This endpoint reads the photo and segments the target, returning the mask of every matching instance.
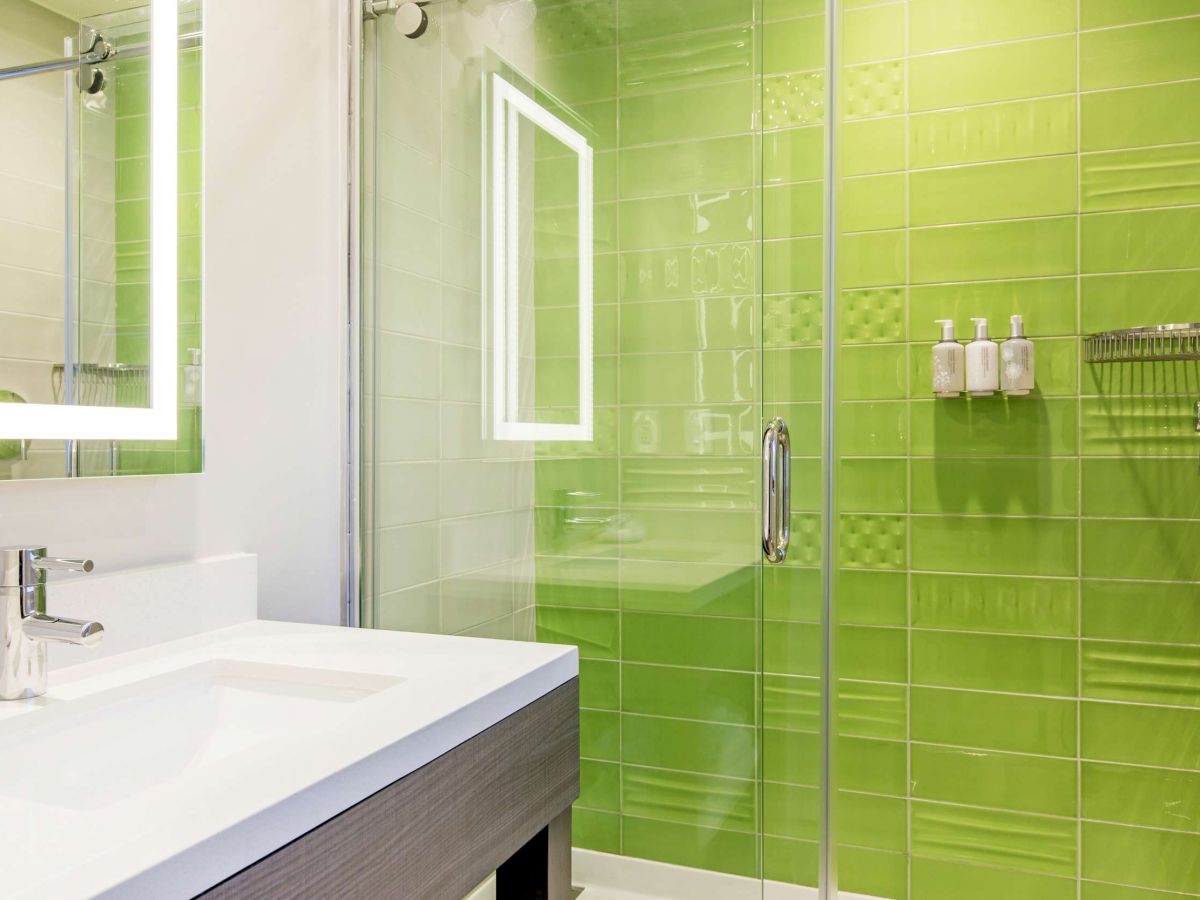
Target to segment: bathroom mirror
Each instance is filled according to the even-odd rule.
[[[0,5],[0,117],[6,137],[0,149],[0,479],[198,472],[202,466],[201,412],[203,373],[201,305],[201,70],[202,30],[200,0],[1,0]]]

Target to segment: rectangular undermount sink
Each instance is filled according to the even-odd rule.
[[[398,677],[221,659],[204,662],[75,701],[52,705],[16,734],[0,735],[0,770],[18,772],[29,760],[37,760],[37,770],[54,776],[2,780],[0,796],[74,809],[99,809],[130,798],[140,792],[191,773],[268,741],[284,741],[300,732],[335,727],[349,705],[404,681]]]

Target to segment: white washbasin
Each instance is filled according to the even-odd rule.
[[[478,734],[577,675],[579,662],[574,647],[264,622],[253,622],[52,672],[49,693],[39,700],[0,703],[0,816],[6,824],[0,866],[5,875],[4,897],[55,900],[95,897],[168,899],[193,897]]]

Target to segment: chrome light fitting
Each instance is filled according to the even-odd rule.
[[[429,2],[412,2],[412,0],[363,0],[363,15],[365,19],[378,19],[387,14],[393,14],[393,25],[398,32],[407,38],[414,39],[421,37],[427,30],[429,23],[428,16],[423,7]]]

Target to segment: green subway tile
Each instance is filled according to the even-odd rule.
[[[1200,705],[1200,646],[1179,646],[1156,644],[1085,641],[1083,645],[1083,696],[1094,698],[1157,704]]]
[[[675,34],[653,41],[640,41],[620,47],[620,91],[622,99],[636,95],[745,79],[753,77],[753,35],[749,25],[697,33]],[[681,58],[704,59],[704,65],[680,65]],[[575,65],[574,56],[566,59],[567,65]]]
[[[696,193],[691,195],[623,201],[621,205],[619,236],[622,250],[652,249],[689,244],[709,244],[752,239],[754,235],[754,213],[755,193],[749,189],[716,193]]]
[[[621,802],[621,768],[618,764],[585,759],[580,763],[580,796],[577,802],[580,806],[598,810],[619,811]]]
[[[901,741],[905,740],[907,715],[906,685],[843,681],[838,684],[838,733],[842,736],[854,736]]]
[[[585,708],[602,709],[619,709],[619,664],[615,662],[587,659],[580,659],[580,705]]]
[[[1080,11],[1081,27],[1088,29],[1200,14],[1200,0],[1081,0]]]
[[[1081,158],[1081,186],[1082,212],[1093,212],[1179,205],[1200,203],[1200,143],[1089,154]]]
[[[1082,496],[1083,514],[1087,516],[1143,518],[1200,518],[1200,495],[1178,489],[1197,476],[1198,467],[1195,460],[1118,458],[1114,459],[1087,459],[1082,462]]]
[[[763,399],[772,408],[776,402],[800,401],[805,402],[818,402],[821,398],[822,371],[821,366],[821,349],[814,347],[799,348],[767,349],[763,356]]]
[[[844,512],[902,513],[906,511],[907,497],[907,463],[900,459],[844,459],[840,465],[839,509]]]
[[[1126,886],[1091,882],[1085,880],[1081,882],[1082,889],[1081,900],[1177,900],[1179,895],[1164,894],[1163,892]]]
[[[600,760],[618,760],[620,756],[621,734],[619,713],[613,712],[582,709],[580,713],[580,749],[582,757]]]
[[[765,187],[762,191],[762,224],[763,236],[768,239],[821,234],[823,229],[823,187],[820,181],[804,182]],[[699,207],[697,214],[708,219],[706,207]]]
[[[839,261],[838,265],[840,285],[844,288],[858,288],[900,284],[905,281],[906,261],[906,248],[905,231],[893,231],[861,233],[841,236],[838,243]]]
[[[1094,763],[1084,763],[1082,769],[1082,815],[1086,818],[1118,823],[1196,832],[1200,830],[1200,773]]]
[[[620,785],[621,810],[625,815],[670,820],[690,825],[746,832],[755,832],[757,823],[755,781],[637,767],[627,765],[621,768]]]
[[[920,458],[912,460],[912,512],[922,513],[1047,516],[1069,516],[1077,513],[1077,469],[1075,460],[1050,458],[1038,459],[1000,459],[978,460]]]
[[[1200,643],[1200,603],[1196,602],[1195,585],[1181,584],[1085,580],[1082,584],[1082,633],[1084,637],[1171,643]]]
[[[978,0],[965,8],[956,0],[913,0],[910,4],[910,53],[957,49],[975,44],[1009,41],[1075,31],[1076,25],[1075,0]]]
[[[856,896],[888,898],[903,898],[907,896],[907,855],[902,852],[895,852],[852,846],[838,847],[837,855],[839,888]]]
[[[842,292],[838,312],[840,338],[843,343],[889,343],[902,341],[906,337],[904,312],[906,291],[903,287],[891,287]]]
[[[997,869],[915,857],[911,861],[912,896],[928,900],[1014,900],[1076,900],[1076,882],[1074,877],[1064,878],[1034,874],[1009,868]]]
[[[843,179],[839,186],[838,226],[843,233],[901,228],[906,224],[907,187],[903,174],[892,173],[879,175],[857,176]]]
[[[1084,878],[1195,894],[1200,893],[1200,835],[1179,833],[1098,823],[1084,822],[1082,826],[1082,873]]]
[[[843,569],[838,571],[835,592],[838,622],[845,625],[903,626],[907,624],[907,574],[902,572]]]
[[[819,836],[819,791],[814,787],[768,783],[763,785],[763,829],[765,834],[796,839],[817,840]]]
[[[820,682],[814,677],[802,677],[767,674],[763,676],[763,725],[767,728],[801,730],[816,733],[820,727]]]
[[[1076,222],[1075,217],[1066,217],[924,228],[911,230],[911,275],[913,283],[926,283],[1032,277],[1071,274],[1075,272]],[[1102,240],[1098,234],[1093,240]]]
[[[840,49],[842,62],[851,65],[878,60],[898,58],[904,55],[905,15],[906,11],[903,4],[890,4],[854,9],[846,9],[842,14],[842,45]]]
[[[802,237],[789,239],[778,239],[766,241],[762,248],[762,270],[763,288],[765,293],[812,292],[820,291],[823,267],[822,253],[823,243],[820,237]]]
[[[1077,547],[1076,524],[1073,520],[1049,519],[918,516],[911,521],[911,566],[916,570],[986,574],[1074,576],[1077,569]]]
[[[963,284],[914,286],[909,289],[909,333],[915,339],[934,341],[940,336],[935,319],[953,319],[956,326],[956,335],[961,339],[968,339],[973,335],[972,316],[986,317],[1000,337],[1006,331],[1010,315],[1023,315],[1026,334],[1036,337],[1075,335],[1076,280],[1072,277]]]
[[[1178,271],[1174,272],[1152,272],[1091,276],[1082,279],[1082,331],[1086,333],[1141,326],[1152,323],[1190,321],[1187,317],[1194,313],[1195,296],[1200,295],[1200,271]]]
[[[1182,109],[1194,109],[1200,101],[1200,81],[1178,83],[1081,94],[1081,150],[1088,151],[1152,146],[1200,140],[1200,118],[1177,114]]]
[[[917,856],[976,863],[1008,869],[1067,876],[1076,873],[1077,825],[1074,821],[1022,813],[943,805],[917,801],[912,807],[912,852]]]
[[[838,840],[849,845],[902,852],[907,849],[906,802],[902,797],[886,797],[839,791],[836,800],[835,818]]]
[[[759,310],[756,298],[749,296],[720,297],[627,304],[620,311],[620,346],[622,354],[654,351],[684,351],[753,348],[757,342]]]
[[[877,402],[873,403],[843,403],[838,405],[835,426],[839,448],[847,456],[903,455],[908,449],[908,404],[904,402]]]
[[[862,626],[841,626],[836,633],[839,649],[838,678],[880,682],[903,683],[907,676],[907,635],[903,629]]]
[[[819,733],[805,731],[789,731],[774,729],[764,729],[762,733],[762,754],[763,776],[764,781],[813,787],[819,783],[820,775],[821,741]]]
[[[905,122],[903,117],[848,121],[840,127],[838,155],[839,170],[842,176],[851,176],[900,171],[905,168]]]
[[[1077,120],[1075,96],[1062,96],[1002,103],[917,114],[910,117],[910,160],[913,169],[1073,153],[1077,150],[1076,124]]]
[[[1200,538],[1200,523],[1171,521],[1084,520],[1082,533],[1083,573],[1085,577],[1118,578],[1170,581],[1200,581],[1200,558],[1188,552]],[[1130,554],[1130,548],[1138,548],[1136,553]]]
[[[1141,270],[1182,268],[1200,266],[1200,247],[1191,237],[1200,227],[1200,207],[1108,213],[1083,216],[1082,223],[1081,252],[1083,272],[1090,274]]]
[[[912,636],[912,681],[920,684],[968,689],[1073,696],[1076,692],[1077,647],[1074,642],[1062,639],[981,634],[915,631]]]
[[[763,840],[763,877],[772,881],[813,887],[817,885],[819,877],[819,843],[815,841],[802,841],[766,835]]]
[[[621,137],[623,146],[702,138],[753,132],[755,119],[756,101],[753,81],[746,80],[736,82],[628,98],[621,101]]]
[[[617,52],[615,47],[603,47],[597,49],[575,52],[568,56],[545,58],[538,63],[539,92],[561,103],[569,104],[584,103],[610,99],[617,95]]]
[[[1044,400],[987,398],[979,401],[954,401],[924,400],[911,403],[912,431],[912,453],[923,456],[1050,456],[1073,455],[1076,449],[1076,425],[1077,403],[1074,399],[1051,398]]]
[[[687,5],[686,28],[681,27],[680,14],[682,9],[672,4],[665,4],[658,0],[622,0],[618,22],[618,42],[624,44],[685,31],[701,31],[753,22],[754,10],[752,0],[695,0]]]
[[[739,778],[754,778],[756,769],[756,730],[752,727],[628,715],[622,717],[621,753],[624,764],[648,766]]]
[[[919,628],[1073,637],[1076,633],[1076,584],[1075,580],[913,573],[912,578],[912,625]]]
[[[565,507],[576,502],[576,497],[584,500],[578,506],[588,508],[604,508],[614,506],[617,500],[617,487],[616,483],[617,465],[614,459],[545,459],[534,462],[535,502],[541,506],[556,506]],[[547,572],[547,578],[561,577],[567,573]]]
[[[748,618],[756,615],[757,606],[755,570],[751,566],[655,561],[621,560],[620,565],[620,607],[628,611],[678,613]]]
[[[1074,760],[914,744],[911,749],[913,796],[918,799],[1073,817],[1076,813],[1076,764]]]
[[[676,403],[682,401],[695,403],[714,402],[734,402],[752,399],[751,392],[755,382],[753,375],[756,364],[755,353],[747,351],[712,351],[677,354],[657,353],[622,357],[620,361],[621,404]]]
[[[1081,707],[1081,732],[1082,758],[1093,760],[1196,770],[1200,770],[1200,710],[1085,701]]]
[[[837,780],[842,790],[904,796],[907,766],[907,747],[904,741],[868,739],[854,737],[840,736],[837,742]]]
[[[754,141],[751,135],[735,136],[643,147],[623,148],[619,152],[620,178],[620,196],[624,199],[658,195],[683,194],[699,191],[753,186],[754,180]],[[820,178],[819,166],[816,173],[807,177]]]
[[[912,740],[995,750],[1074,757],[1076,745],[1076,701],[934,689],[914,687],[912,691]]]
[[[573,845],[580,848],[609,853],[620,853],[620,817],[616,814],[589,810],[576,807],[572,811],[572,839]]]
[[[1077,178],[1075,157],[1057,157],[954,167],[913,172],[910,177],[910,220],[912,225],[935,225],[1075,213],[1077,204]]]
[[[840,369],[838,383],[840,400],[877,400],[900,399],[908,395],[908,348],[906,344],[894,345],[878,345],[848,346],[841,348],[839,359]]]
[[[818,623],[774,622],[764,623],[762,636],[763,646],[763,670],[770,673],[814,676],[819,674],[821,657],[821,630]]]
[[[738,724],[751,725],[756,722],[756,678],[751,674],[709,670],[624,664],[622,668],[621,688],[622,708],[625,712]]]
[[[764,618],[768,620],[805,621],[810,622],[819,621],[821,614],[821,573],[819,568],[798,568],[786,566],[771,566],[765,568],[762,574]]]
[[[651,457],[698,454],[707,456],[753,458],[759,450],[760,435],[758,425],[761,417],[756,405],[744,402],[736,405],[706,404],[700,408],[675,405],[630,407],[620,411],[621,454],[627,457]],[[596,431],[598,439],[605,435],[598,422]],[[798,455],[808,455],[797,450],[794,442],[792,451]],[[609,431],[616,432],[616,425],[609,422]],[[722,426],[710,430],[710,423]]]
[[[1200,19],[1185,19],[1175,21],[1144,24],[1128,27],[1085,32],[1080,35],[1080,69],[1081,89],[1088,90],[1171,81],[1179,81],[1200,75]]]
[[[909,62],[910,110],[921,111],[1067,93],[1075,89],[1075,36],[1071,35],[982,47],[913,58]]]
[[[706,828],[699,826],[622,816],[621,821],[622,853],[628,856],[753,878],[758,876],[756,835],[746,833]]]
[[[819,126],[809,126],[769,132],[762,135],[762,155],[763,181],[767,184],[784,183],[807,180],[819,180],[823,177],[824,159],[824,129]]]
[[[824,36],[824,17],[811,16],[767,23],[761,26],[762,34],[762,72],[768,75],[822,68],[825,63]]]
[[[1188,455],[1195,451],[1196,439],[1194,424],[1194,397],[1129,397],[1107,396],[1081,399],[1081,453],[1085,455],[1130,455],[1139,456]]]
[[[623,613],[621,624],[622,657],[629,661],[752,671],[755,667],[756,627],[753,620],[683,616],[672,616],[638,613]]]
[[[572,644],[578,647],[582,657],[607,659],[616,658],[618,650],[618,613],[599,610],[550,607],[538,607],[537,612],[537,637],[539,641],[553,643]]]

